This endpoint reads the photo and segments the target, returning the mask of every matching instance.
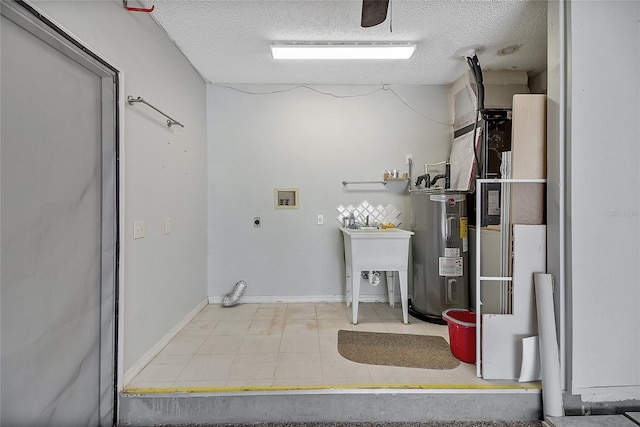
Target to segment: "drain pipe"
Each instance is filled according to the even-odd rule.
[[[372,286],[376,286],[379,285],[381,280],[379,271],[370,271],[369,274],[369,281]]]
[[[408,161],[408,171],[409,187],[409,191],[410,193],[413,189],[412,188],[412,165],[413,163],[412,158],[409,158]]]
[[[372,286],[376,286],[380,284],[381,280],[381,272],[379,271],[362,271],[360,276],[364,279],[368,280],[369,282]]]
[[[542,393],[544,416],[560,417],[564,415],[560,376],[560,363],[556,332],[555,316],[553,294],[553,278],[551,274],[534,273],[534,283],[540,350],[542,382]]]

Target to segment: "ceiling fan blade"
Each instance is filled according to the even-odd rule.
[[[381,23],[386,19],[389,1],[390,0],[363,0],[362,4],[362,8],[361,27],[371,27],[377,25]]]

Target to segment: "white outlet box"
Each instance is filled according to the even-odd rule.
[[[165,217],[164,220],[164,234],[167,235],[171,233],[171,221],[170,217]]]
[[[323,225],[324,223],[324,219],[323,215],[318,215],[317,218],[317,224],[319,225]]]
[[[145,221],[143,220],[137,220],[139,221],[134,221],[134,234],[133,238],[136,239],[140,239],[145,237]]]
[[[412,155],[411,153],[407,153],[406,156],[405,164],[409,164],[412,159]]]

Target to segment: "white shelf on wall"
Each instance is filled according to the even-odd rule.
[[[513,258],[518,261],[517,268],[514,261],[513,275],[509,276],[483,276],[481,269],[481,233],[477,232],[475,241],[476,273],[475,279],[476,339],[476,376],[488,379],[512,379],[517,377],[514,367],[519,367],[522,355],[517,351],[520,347],[519,339],[528,334],[535,335],[535,328],[532,293],[534,272],[545,272],[546,260],[546,247],[545,243],[546,225],[514,225],[514,230],[519,230],[520,237],[514,236],[514,249]],[[513,301],[510,305],[514,311],[503,315],[489,314],[484,316],[482,309],[481,291],[483,282],[511,282]],[[546,179],[478,179],[476,195],[476,224],[481,224],[482,200],[482,186],[490,183],[509,184],[546,184]]]
[[[502,179],[482,179],[477,181],[478,190],[476,194],[477,224],[480,224],[482,186],[491,183],[500,183],[501,204],[500,221],[501,244],[500,253],[500,277],[484,277],[478,267],[475,272],[477,329],[477,375],[487,379],[513,379],[518,377],[522,356],[522,338],[537,334],[533,286],[533,273],[546,273],[546,228],[544,224],[545,212],[546,172],[546,95],[516,94],[512,100],[512,118],[511,151],[503,156]],[[502,282],[499,314],[484,314],[480,290],[487,281]],[[480,240],[481,232],[476,240],[476,263],[480,266]]]
[[[387,173],[385,173],[382,181],[351,181],[343,180],[342,183],[345,186],[355,184],[379,184],[386,185],[390,182],[403,182],[408,183],[409,179],[408,174],[404,173],[401,177],[392,177]]]

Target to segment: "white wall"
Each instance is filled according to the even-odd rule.
[[[120,309],[124,324],[123,351],[124,370],[128,369],[173,328],[206,296],[206,144],[205,83],[148,14],[125,11],[120,0],[105,1],[46,1],[33,3],[47,16],[67,29],[80,40],[124,72],[124,95],[141,96],[185,125],[184,129],[177,126],[168,128],[163,117],[144,105],[124,106],[124,117],[120,117],[124,138],[120,147],[124,180],[120,184],[124,214],[120,226],[124,228],[120,245],[123,255],[124,281],[120,283],[124,304]],[[133,240],[133,220],[146,220],[146,235],[144,239]],[[171,217],[172,231],[168,236],[163,234],[164,217]]]
[[[451,127],[438,122],[447,123],[449,109],[448,88],[444,86],[395,86],[391,87],[415,112],[390,91],[374,86],[313,86],[323,94],[306,87],[235,86],[236,90],[216,85],[207,85],[209,189],[209,208],[208,295],[214,300],[227,294],[239,279],[248,283],[244,301],[292,301],[337,300],[344,296],[344,264],[342,240],[335,208],[339,205],[356,205],[365,200],[373,204],[394,204],[403,212],[401,228],[409,228],[410,209],[406,186],[400,183],[343,186],[342,181],[382,180],[385,169],[409,170],[404,158],[407,153],[413,154],[414,176],[423,173],[425,163],[446,160],[450,151]],[[300,208],[295,210],[274,210],[273,188],[299,187]],[[386,286],[374,287],[363,286],[363,299],[386,299]],[[253,220],[258,215],[262,220],[261,228],[254,228]],[[317,225],[318,214],[324,215],[324,226]]]
[[[570,231],[570,249],[568,261],[571,272],[572,324],[572,393],[583,395],[583,400],[608,401],[640,398],[640,285],[640,84],[640,2],[611,1],[597,2],[572,1],[570,5],[569,36],[570,83],[568,120],[570,128],[568,156],[570,184],[569,209],[566,220]]]

